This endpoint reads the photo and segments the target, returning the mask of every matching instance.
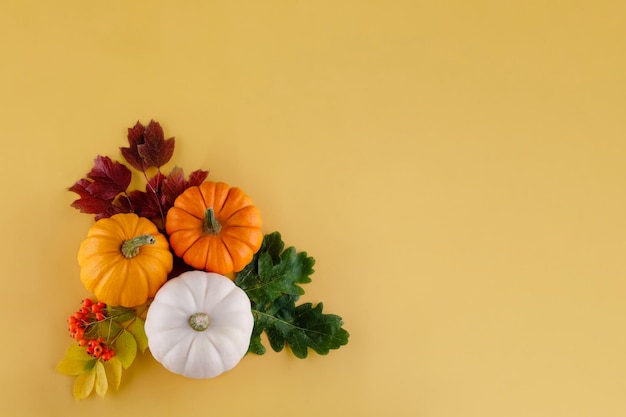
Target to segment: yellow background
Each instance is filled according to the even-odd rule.
[[[274,416],[576,417],[626,416],[626,163],[626,3],[620,0],[556,1],[326,1],[74,0],[40,1],[2,0],[0,7],[1,244],[0,329],[2,333],[0,405],[11,416],[155,415]],[[327,311],[341,315],[352,337],[345,348],[301,361],[287,351],[245,357],[236,369],[213,380],[193,381],[168,373],[146,353],[124,374],[120,391],[78,402],[71,395],[73,379],[53,371],[69,344],[65,320],[86,294],[79,280],[75,255],[93,219],[69,207],[75,196],[65,190],[88,171],[97,154],[118,158],[128,126],[154,118],[178,141],[173,161],[187,170],[210,169],[210,178],[244,188],[263,212],[265,232],[280,230],[285,241],[316,258],[316,270],[303,301],[323,301]]]

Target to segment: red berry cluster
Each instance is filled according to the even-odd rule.
[[[94,302],[89,299],[84,299],[80,309],[68,318],[69,331],[72,337],[77,340],[80,346],[86,347],[87,353],[97,358],[102,358],[105,362],[113,357],[115,353],[112,348],[108,346],[105,339],[101,337],[95,338],[89,338],[90,331],[94,325],[106,319],[105,313],[106,304],[101,302]]]

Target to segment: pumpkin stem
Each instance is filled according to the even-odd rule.
[[[206,330],[209,326],[210,322],[208,314],[201,312],[191,315],[188,322],[191,328],[196,331],[202,331]]]
[[[204,227],[204,233],[207,234],[216,235],[221,231],[221,226],[218,220],[216,219],[213,207],[209,207],[205,212]]]
[[[151,235],[141,235],[127,240],[122,243],[121,250],[122,254],[128,259],[132,258],[138,254],[140,250],[141,246],[148,244],[152,244],[156,243],[156,238]]]

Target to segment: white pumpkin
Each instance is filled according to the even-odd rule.
[[[212,378],[235,367],[248,350],[254,322],[250,300],[244,291],[238,287],[228,278],[219,274],[201,271],[188,271],[166,282],[159,290],[149,308],[145,323],[145,331],[148,338],[148,345],[153,357],[171,372],[192,378]]]

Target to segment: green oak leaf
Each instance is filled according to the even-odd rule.
[[[310,283],[315,260],[304,252],[297,252],[294,247],[285,248],[279,232],[275,232],[265,236],[261,247],[251,262],[237,275],[235,283],[244,290],[251,300],[253,317],[255,321],[248,352],[259,354],[265,354],[266,350],[261,341],[262,332],[266,332],[270,345],[274,351],[279,352],[288,344],[296,357],[307,358],[309,348],[321,355],[328,354],[331,349],[336,349],[348,343],[349,334],[343,327],[342,317],[336,315],[323,313],[323,303],[314,306],[310,303],[295,305],[304,291],[298,284]]]
[[[348,343],[349,333],[342,327],[343,323],[341,317],[336,314],[323,314],[323,303],[318,303],[315,307],[311,302],[296,306],[287,296],[281,300],[283,307],[273,314],[263,311],[253,309],[253,315],[255,319],[255,324],[251,341],[250,352],[262,354],[265,350],[260,341],[260,335],[264,329],[267,334],[270,345],[274,351],[280,352],[287,343],[295,356],[302,359],[307,357],[309,347],[318,354],[325,355],[332,349],[337,349]]]
[[[298,284],[303,284],[311,281],[310,277],[313,273],[314,258],[307,256],[306,252],[297,252],[293,246],[284,250],[284,244],[278,231],[265,236],[260,249],[254,256],[252,261],[241,271],[237,275],[235,283],[244,290],[253,301],[270,303],[282,296],[289,295],[297,298],[305,292]]]

